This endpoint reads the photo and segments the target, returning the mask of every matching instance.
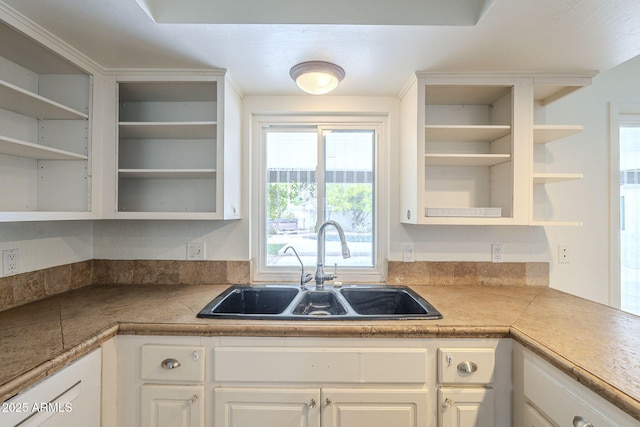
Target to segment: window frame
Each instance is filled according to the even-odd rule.
[[[316,129],[319,141],[318,150],[322,151],[323,139],[323,130],[340,129],[361,129],[374,130],[376,135],[374,151],[374,204],[373,208],[374,218],[374,263],[373,267],[338,267],[338,281],[349,283],[377,283],[384,282],[386,278],[386,257],[388,241],[388,180],[388,119],[386,115],[359,114],[347,115],[338,114],[314,115],[299,113],[286,113],[288,114],[253,115],[251,129],[252,165],[252,191],[251,252],[253,260],[252,271],[252,281],[273,283],[284,282],[300,283],[300,267],[270,266],[266,265],[266,193],[266,145],[264,139],[264,128],[275,127],[285,130]],[[316,267],[305,265],[305,272],[312,274]],[[317,167],[321,168],[322,164],[319,158]]]
[[[620,126],[631,121],[625,120],[625,116],[640,116],[640,104],[626,104],[610,103],[609,108],[610,135],[609,142],[609,214],[610,218],[609,231],[609,305],[616,308],[620,309],[622,305],[621,273],[620,228],[620,161]],[[638,122],[635,118],[632,122]]]

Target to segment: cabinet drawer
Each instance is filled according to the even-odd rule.
[[[488,384],[494,382],[495,358],[495,350],[492,348],[440,348],[438,351],[438,377],[440,383],[461,384]]]
[[[552,423],[547,420],[543,415],[532,406],[528,403],[526,403],[524,409],[524,427],[555,427]]]
[[[205,374],[205,354],[204,347],[196,346],[158,345],[143,345],[141,348],[141,379],[145,381],[156,381],[203,382]]]
[[[214,349],[214,380],[234,382],[290,382],[351,383],[365,382],[388,383],[423,383],[427,381],[427,349],[319,348],[229,347]]]
[[[570,377],[563,378],[555,375],[531,361],[524,359],[524,395],[532,403],[548,418],[556,424],[562,426],[574,426],[574,417],[581,417],[595,426],[608,426],[637,425],[617,417],[614,413],[605,412],[603,405],[598,403],[599,397],[594,399],[580,392],[577,384],[569,384]],[[558,375],[565,376],[560,371]]]

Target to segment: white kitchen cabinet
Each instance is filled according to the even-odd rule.
[[[295,426],[320,427],[320,390],[316,388],[225,388],[214,389],[214,427],[253,427],[259,425],[265,427]]]
[[[467,427],[496,426],[495,409],[495,393],[493,389],[480,387],[470,388],[449,388],[441,387],[438,392],[438,398],[439,412],[438,425],[441,427]]]
[[[521,197],[526,187],[526,177],[513,172],[526,169],[527,163],[526,145],[520,143],[526,137],[529,108],[526,101],[526,79],[503,77],[479,77],[474,75],[419,73],[401,98],[402,180],[401,208],[402,222],[417,224],[512,224],[526,221],[526,197]]]
[[[116,403],[118,427],[139,427],[178,426],[201,427],[205,425],[207,399],[206,384],[206,351],[199,337],[146,337],[122,336],[116,337],[117,391]]]
[[[376,427],[419,427],[428,425],[427,407],[428,397],[428,390],[341,388],[217,388],[214,392],[214,402],[215,426],[226,427],[252,427],[258,425],[266,427],[278,427],[288,425],[327,427],[359,427],[363,426]]]
[[[100,413],[101,385],[100,381],[101,363],[101,354],[99,348],[79,359],[73,363],[2,404],[2,409],[0,413],[0,425],[7,426],[80,427],[100,425]]]
[[[574,75],[548,75],[538,76],[515,73],[443,73],[421,72],[408,85],[401,97],[401,222],[413,224],[545,225],[552,224],[573,224],[569,222],[557,222],[545,201],[547,184],[581,178],[580,173],[566,173],[553,171],[540,162],[545,143],[562,138],[580,130],[580,126],[549,125],[534,120],[534,105],[547,104],[577,88],[589,84],[592,74]]]
[[[438,378],[438,427],[508,426],[511,424],[510,387],[511,383],[510,370],[504,368],[510,366],[511,341],[491,341],[473,340],[465,342],[456,340],[445,343],[454,345],[439,347],[437,352]]]
[[[586,427],[592,425],[596,427],[607,426],[640,426],[640,421],[634,419],[610,403],[519,344],[515,344],[513,357],[514,387],[514,407],[513,424],[529,427],[566,426]]]
[[[42,43],[16,29],[3,20],[14,21],[8,12],[0,9],[0,109],[0,174],[3,184],[0,188],[0,221],[48,220],[61,219],[91,219],[92,201],[92,106],[93,76],[68,58],[53,51],[56,42],[54,38],[48,38]],[[28,31],[28,27],[21,25],[21,30]]]
[[[191,386],[146,384],[141,387],[141,426],[158,427],[204,427],[204,386],[200,385],[189,385]]]
[[[238,219],[240,215],[240,98],[224,71],[199,74],[147,74],[125,73],[118,75],[118,141],[116,218],[137,219]]]

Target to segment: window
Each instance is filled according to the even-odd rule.
[[[612,226],[611,233],[612,303],[623,310],[640,315],[640,106],[626,105],[619,106],[613,105],[611,112],[612,131],[611,144],[611,210]]]
[[[327,220],[334,220],[342,226],[352,257],[343,260],[338,233],[332,226],[325,229],[325,271],[332,272],[336,264],[340,281],[377,280],[383,279],[380,263],[379,227],[377,163],[381,123],[331,124],[296,123],[293,119],[291,123],[263,123],[259,126],[260,166],[260,213],[257,227],[259,238],[255,240],[257,264],[254,269],[254,279],[258,281],[281,280],[299,280],[300,265],[293,251],[285,249],[289,246],[295,248],[305,267],[305,273],[314,273],[317,257],[317,226]]]
[[[632,115],[622,118],[619,131],[619,184],[620,206],[620,269],[621,309],[640,315],[640,115]]]

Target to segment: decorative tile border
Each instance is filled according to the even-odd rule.
[[[21,305],[50,296],[93,284],[217,284],[250,283],[250,261],[187,261],[165,260],[100,260],[96,259],[38,270],[0,278],[0,311]]]
[[[106,260],[94,259],[0,278],[0,311],[74,289],[93,284],[159,284],[221,284],[250,283],[250,261],[189,261],[167,260]],[[549,263],[497,263],[475,262],[419,262],[409,263],[390,261],[388,265],[388,276],[387,283],[397,285],[449,285],[540,286],[545,287],[549,286]]]
[[[482,285],[505,286],[528,286],[549,287],[549,264],[544,262],[526,263],[501,263],[479,262],[417,262],[409,263],[393,261],[388,261],[387,283],[398,285],[462,285],[471,286]]]

